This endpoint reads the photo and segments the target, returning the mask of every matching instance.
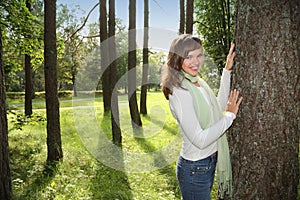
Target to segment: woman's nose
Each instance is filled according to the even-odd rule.
[[[193,63],[191,64],[199,64],[200,63],[200,59],[198,57],[194,57],[191,62]]]

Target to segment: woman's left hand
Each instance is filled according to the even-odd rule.
[[[236,44],[232,43],[230,48],[229,53],[227,56],[227,58],[225,68],[227,70],[231,70],[234,62],[235,53],[234,50],[235,45]]]

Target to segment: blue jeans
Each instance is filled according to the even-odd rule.
[[[210,194],[212,187],[214,179],[214,175],[216,167],[217,159],[217,154],[208,157],[197,161],[190,161],[185,159],[180,156],[179,157],[177,165],[176,174],[183,200],[210,200]]]

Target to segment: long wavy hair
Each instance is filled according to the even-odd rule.
[[[182,79],[183,75],[181,69],[182,71],[182,66],[184,59],[188,56],[189,52],[194,50],[203,48],[202,45],[202,41],[197,37],[195,37],[189,34],[185,34],[181,35],[172,41],[168,55],[166,63],[164,66],[162,73],[161,80],[161,84],[162,90],[167,100],[168,98],[169,100],[169,95],[173,93],[173,87],[181,87]]]

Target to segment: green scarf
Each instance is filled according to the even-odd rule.
[[[221,109],[216,97],[213,92],[208,85],[204,80],[197,76],[192,76],[182,71],[185,77],[182,82],[183,86],[189,91],[192,97],[194,106],[198,120],[202,129],[206,129],[210,127],[214,123],[220,120],[223,116],[223,112]],[[217,173],[217,179],[219,187],[220,193],[220,197],[223,198],[225,193],[232,197],[232,176],[230,156],[229,152],[229,148],[227,138],[225,133],[217,141],[218,150]],[[205,99],[197,87],[192,83],[198,82],[201,87],[203,87],[207,94],[212,105],[212,108],[210,108]]]

